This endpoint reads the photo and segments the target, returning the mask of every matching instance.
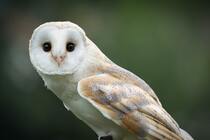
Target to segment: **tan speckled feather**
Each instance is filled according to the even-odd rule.
[[[119,125],[127,129],[131,132],[135,134],[140,138],[156,139],[175,140],[182,140],[179,127],[173,119],[162,107],[157,97],[150,87],[142,80],[133,74],[124,69],[117,66],[113,66],[105,70],[104,69],[103,73],[95,76],[91,76],[87,78],[80,81],[78,85],[78,91],[81,96],[86,99],[100,111],[104,116],[113,121]]]

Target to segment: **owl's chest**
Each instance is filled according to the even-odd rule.
[[[61,79],[57,77],[56,76],[56,80],[55,77],[52,79],[48,79],[44,78],[45,83],[48,89],[50,89],[59,99],[63,101],[65,107],[72,112],[80,119],[86,122],[90,122],[90,121],[95,119],[96,118],[100,118],[98,114],[100,113],[87,101],[80,96],[77,92],[77,84],[71,81],[66,78],[63,78]]]
[[[76,89],[77,87],[77,83],[71,80],[72,79],[66,76],[53,76],[41,75],[47,88],[51,90],[58,98],[62,100],[66,98],[72,98],[72,100],[75,95],[77,89]]]
[[[75,96],[74,99],[75,100],[69,99],[67,99],[63,100],[64,106],[69,110],[81,120],[84,122],[98,134],[96,135],[103,136],[113,133],[113,132],[120,131],[121,128],[120,128],[114,123],[110,120],[104,117],[101,112],[100,112],[91,104],[86,100],[81,97],[77,94],[76,98]]]
[[[110,132],[114,132],[122,130],[115,124],[115,123],[108,119],[103,116],[101,112],[98,110],[90,103],[79,95],[77,91],[77,83],[71,81],[67,79],[58,79],[60,78],[55,79],[43,78],[47,87],[60,99],[63,101],[65,107],[69,110],[81,120],[83,121],[97,133],[97,135],[102,136],[109,134]]]

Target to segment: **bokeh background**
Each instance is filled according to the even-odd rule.
[[[174,117],[176,121],[196,139],[204,140],[210,138],[210,91],[209,87],[210,73],[210,6],[208,3],[192,2],[156,3],[150,3],[131,1],[103,1],[99,0],[85,1],[78,1],[62,0],[58,1],[48,0],[36,0],[32,1],[24,0],[0,0],[0,25],[1,30],[0,39],[0,58],[1,62],[0,75],[0,139],[5,140],[78,140],[97,140],[95,133],[82,122],[64,108],[62,102],[53,94],[45,88],[42,81],[30,63],[28,52],[28,43],[31,35],[34,28],[43,23],[49,21],[62,20],[69,20],[78,24],[85,30],[90,39],[94,41],[103,52],[116,63],[128,69],[143,78],[154,90],[160,99],[163,105],[170,114]]]

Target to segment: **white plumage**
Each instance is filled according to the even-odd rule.
[[[38,27],[34,32],[30,41],[29,50],[30,58],[32,63],[44,81],[47,87],[59,98],[63,101],[65,107],[74,113],[77,117],[83,121],[96,132],[99,137],[110,136],[115,140],[136,140],[141,139],[154,140],[158,139],[173,140],[192,140],[191,136],[181,129],[175,121],[163,108],[156,95],[150,87],[141,79],[132,73],[116,65],[103,54],[92,41],[90,41],[83,30],[76,24],[69,22],[49,22]]]

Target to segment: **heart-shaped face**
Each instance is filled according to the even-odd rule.
[[[48,75],[57,74],[55,75],[71,74],[75,72],[78,68],[79,64],[84,60],[86,52],[87,47],[86,46],[86,36],[83,30],[78,26],[77,25],[70,22],[51,22],[40,25],[37,29],[36,28],[32,36],[30,41],[29,50],[30,58],[33,65],[38,71]]]

